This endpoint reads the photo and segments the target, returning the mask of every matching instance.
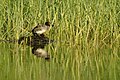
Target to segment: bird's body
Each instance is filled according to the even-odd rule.
[[[38,46],[43,47],[48,44],[53,42],[53,40],[51,40],[47,37],[42,34],[39,36],[32,36],[24,37],[20,37],[18,41],[18,44],[25,44],[32,47],[36,46],[40,45]]]
[[[49,30],[50,26],[50,23],[48,22],[46,22],[45,25],[41,24],[38,24],[32,31],[32,32],[34,36],[38,35],[39,36],[44,33],[48,30]]]

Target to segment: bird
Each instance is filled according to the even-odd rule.
[[[24,36],[20,37],[18,41],[18,44],[25,44],[32,47],[32,53],[38,57],[41,57],[46,59],[44,60],[49,60],[50,59],[50,55],[48,55],[48,52],[44,50],[44,47],[50,43],[54,42],[52,41],[54,40],[51,40],[42,33],[47,32],[45,31],[49,30],[50,26],[50,22],[45,22],[44,26],[43,24],[38,24],[37,26],[32,29],[32,34],[34,35],[26,37]]]
[[[36,35],[39,36],[44,33],[48,30],[49,30],[50,26],[50,22],[45,22],[45,24],[39,24],[35,27],[32,29],[32,32],[35,37]]]

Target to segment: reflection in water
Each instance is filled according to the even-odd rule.
[[[52,41],[54,40],[49,40],[49,38],[45,36],[43,35],[45,34],[42,34],[38,36],[37,35],[35,36],[21,37],[20,38],[19,37],[18,44],[23,44],[33,47],[32,49],[32,53],[38,57],[41,57],[47,59],[45,60],[49,60],[50,56],[49,56],[47,51],[44,50],[44,47],[50,43],[54,42]]]
[[[46,60],[50,58],[50,57],[47,52],[48,51],[46,51],[38,46],[35,46],[34,48],[33,46],[32,53],[38,57],[42,57],[46,59]]]

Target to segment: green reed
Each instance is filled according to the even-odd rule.
[[[14,43],[10,43],[0,42],[0,79],[3,80],[119,80],[120,76],[120,49],[119,51],[120,45],[120,5],[120,1],[118,0],[61,0],[16,0],[5,0],[0,2],[0,35],[0,39],[3,40],[9,39],[16,40],[20,38],[18,37],[24,36],[28,36],[32,35],[31,30],[39,23],[43,23],[49,20],[54,26],[46,34],[50,39],[54,39],[55,42],[46,46],[45,48],[49,53],[51,57],[50,62],[46,61],[42,58],[38,58],[31,53],[31,47],[24,45],[19,45]]]

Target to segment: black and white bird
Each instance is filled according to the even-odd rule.
[[[33,35],[36,36],[36,35],[39,36],[48,30],[49,30],[50,26],[50,22],[45,22],[45,24],[38,24],[32,31]]]
[[[45,31],[49,30],[50,26],[50,22],[45,22],[45,25],[40,24],[42,25],[39,24],[32,30],[33,36],[24,37],[26,36],[24,36],[19,38],[18,43],[19,44],[25,44],[29,46],[33,47],[32,52],[32,53],[38,57],[41,57],[46,59],[44,60],[49,60],[50,58],[50,56],[49,56],[47,51],[44,50],[44,47],[50,43],[54,42],[52,41],[54,40],[51,40],[42,33],[47,32]]]

